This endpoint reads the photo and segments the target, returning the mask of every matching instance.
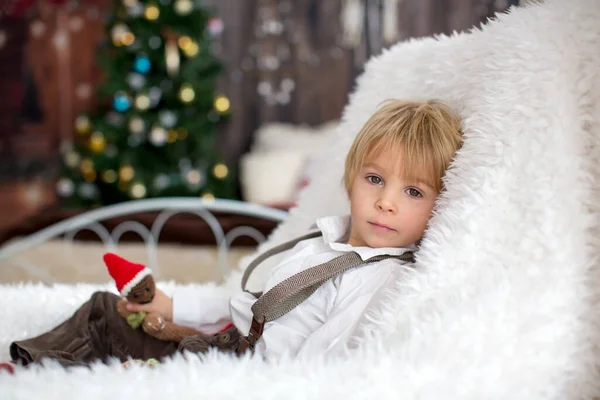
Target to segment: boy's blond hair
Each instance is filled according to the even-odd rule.
[[[354,180],[366,162],[383,151],[389,149],[401,159],[401,173],[405,179],[416,182],[423,181],[439,191],[442,187],[442,179],[449,165],[462,143],[461,121],[458,115],[446,104],[437,100],[422,102],[398,100],[388,100],[369,119],[359,132],[346,157],[344,179],[345,188],[349,194]]]

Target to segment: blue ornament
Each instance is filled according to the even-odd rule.
[[[126,94],[121,93],[117,93],[114,98],[113,105],[113,106],[116,111],[123,112],[127,111],[131,106],[131,102],[129,98]]]
[[[142,56],[138,56],[134,61],[134,70],[139,73],[143,74],[148,73],[151,67],[151,63],[148,57]]]

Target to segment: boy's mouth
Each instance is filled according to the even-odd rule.
[[[373,222],[369,222],[369,224],[375,228],[377,230],[381,232],[391,232],[396,231],[396,230],[384,224]]]

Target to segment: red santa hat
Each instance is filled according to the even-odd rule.
[[[151,274],[151,271],[143,265],[130,262],[115,254],[111,253],[106,253],[103,258],[109,273],[114,280],[117,288],[121,295],[125,297],[128,295],[132,288],[136,286],[143,278]]]

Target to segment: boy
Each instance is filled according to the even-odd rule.
[[[356,252],[362,260],[381,255],[398,256],[417,249],[442,187],[442,179],[462,140],[460,118],[448,107],[439,101],[413,102],[394,100],[385,103],[367,122],[358,134],[346,158],[344,183],[351,205],[351,216],[320,218],[316,224],[323,236],[301,241],[280,264],[274,268],[264,287],[265,292],[292,275],[350,252]],[[267,357],[321,353],[339,353],[352,342],[360,320],[381,289],[398,279],[398,260],[385,259],[362,267],[351,269],[327,281],[307,299],[286,314],[266,324],[255,349]],[[64,365],[86,364],[95,359],[106,360],[110,357],[147,359],[165,357],[178,351],[177,344],[158,341],[137,330],[132,330],[116,312],[118,296],[108,293],[97,293],[67,321],[53,330],[35,338],[16,342],[11,345],[11,357],[25,364],[47,357],[56,359]],[[131,311],[157,311],[168,320],[190,326],[222,340],[230,341],[230,336],[221,334],[232,322],[237,333],[248,334],[253,315],[251,309],[257,298],[245,292],[232,296],[208,296],[191,288],[179,288],[172,299],[159,290],[151,303],[143,305],[128,305]]]

